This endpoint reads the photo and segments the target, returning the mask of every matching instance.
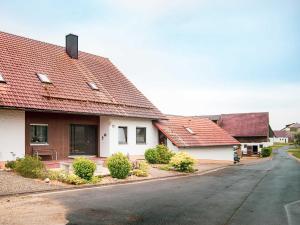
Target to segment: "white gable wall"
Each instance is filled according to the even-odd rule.
[[[25,112],[18,110],[10,110],[0,109],[0,161],[14,160],[18,157],[24,157],[25,153]]]
[[[233,146],[219,146],[205,147],[185,148],[179,148],[172,143],[168,138],[167,140],[167,147],[172,151],[177,152],[181,151],[186,152],[196,159],[200,159],[219,160],[224,160],[233,161]]]
[[[131,118],[121,117],[101,116],[100,119],[100,149],[99,149],[101,157],[107,157],[117,152],[121,152],[125,154],[136,155],[143,155],[146,149],[155,147],[158,143],[158,132],[157,128],[153,125],[151,120],[149,119]],[[136,144],[136,127],[146,127],[146,144]],[[128,144],[118,144],[118,127],[121,126],[127,127],[128,139]]]

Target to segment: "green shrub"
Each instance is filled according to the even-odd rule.
[[[294,143],[296,147],[299,146],[300,146],[300,132],[297,132],[299,133],[294,134]]]
[[[146,159],[148,163],[155,164],[159,162],[159,155],[156,149],[154,148],[152,148],[145,151],[145,159]]]
[[[74,159],[73,165],[74,173],[79,177],[86,180],[91,180],[96,169],[96,163],[91,160],[81,157]]]
[[[272,152],[272,148],[270,147],[265,147],[261,149],[261,156],[264,157],[269,157],[270,156]]]
[[[127,177],[128,176],[131,169],[131,164],[128,159],[124,154],[120,153],[117,153],[108,158],[107,163],[108,168],[112,177],[114,178],[123,179]]]
[[[137,168],[133,170],[133,175],[140,177],[147,177],[148,175],[149,165],[144,161],[138,161],[137,164]]]
[[[18,161],[8,161],[5,163],[5,167],[10,169],[15,170],[17,162]]]
[[[63,176],[61,174],[60,178],[60,181],[68,184],[79,185],[88,183],[86,182],[88,181],[74,174],[67,174]]]
[[[178,152],[171,158],[170,163],[170,164],[175,170],[183,172],[193,172],[194,170],[194,168],[193,167],[196,161],[188,154],[184,152]]]
[[[153,148],[146,150],[145,154],[145,158],[149,163],[154,164],[168,164],[171,158],[174,154],[174,153],[170,151],[167,147],[168,146],[162,145],[158,145],[154,148]]]
[[[156,148],[157,151],[159,156],[159,163],[162,164],[167,164],[171,161],[170,160],[174,154],[173,152],[169,150],[167,146],[163,145],[157,145]]]
[[[93,176],[91,180],[90,179],[89,183],[94,184],[96,184],[100,182],[101,181],[101,177],[97,176]]]
[[[21,176],[31,178],[39,178],[44,171],[45,169],[44,165],[39,158],[31,156],[25,156],[25,158],[18,160],[17,160],[15,169]]]

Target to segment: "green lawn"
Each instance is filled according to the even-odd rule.
[[[284,146],[288,146],[291,144],[287,143],[274,143],[274,145],[269,147],[273,148],[272,149],[272,150],[280,148]]]
[[[300,148],[292,148],[294,149],[289,149],[288,152],[291,153],[292,153],[292,155],[300,159]]]

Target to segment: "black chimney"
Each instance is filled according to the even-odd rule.
[[[78,59],[78,36],[73,34],[70,34],[66,35],[66,51],[69,56],[74,59]]]

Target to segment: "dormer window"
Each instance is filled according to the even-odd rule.
[[[37,75],[39,79],[42,83],[51,83],[51,82],[47,75],[46,74],[38,73],[37,74]]]
[[[191,128],[187,127],[184,128],[191,134],[195,134],[195,133]]]
[[[6,83],[6,82],[2,74],[0,72],[0,83]]]
[[[88,82],[88,84],[92,90],[99,90],[99,89],[95,83],[93,82]]]

